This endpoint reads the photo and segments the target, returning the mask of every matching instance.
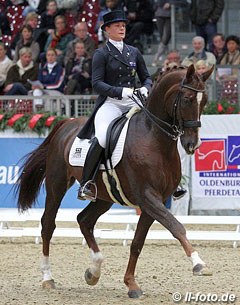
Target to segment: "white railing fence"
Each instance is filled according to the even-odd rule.
[[[232,241],[235,248],[240,241],[240,216],[191,216],[175,216],[179,221],[185,225],[192,225],[193,229],[187,231],[187,236],[189,240],[214,241],[212,240],[223,241]],[[99,240],[122,240],[124,246],[128,245],[128,241],[133,239],[137,223],[139,218],[134,209],[112,209],[100,217],[97,223],[94,233],[95,237]],[[37,244],[41,239],[41,225],[40,221],[43,213],[43,209],[33,209],[29,210],[23,214],[19,214],[18,209],[8,209],[0,208],[0,238],[7,238],[34,237]],[[76,225],[76,217],[81,210],[73,209],[59,209],[56,219],[57,227],[54,232],[53,237],[63,237],[82,238],[83,245],[85,242],[79,228]],[[147,240],[170,240],[174,239],[170,232],[166,230],[158,223],[154,222],[155,225],[148,231]],[[99,228],[97,224],[110,224],[114,225],[118,224],[123,226],[123,229],[113,228],[114,229],[104,228]],[[67,222],[69,226],[60,227],[61,222]],[[34,225],[29,226],[29,221],[34,222]],[[200,224],[201,230],[198,229]],[[218,229],[221,225],[221,230]],[[194,226],[198,227],[196,230]]]

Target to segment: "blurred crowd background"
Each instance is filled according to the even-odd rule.
[[[43,110],[52,111],[73,116],[88,114],[94,103],[94,93],[91,86],[91,61],[95,49],[105,44],[107,39],[101,28],[104,14],[112,10],[121,9],[125,11],[128,21],[125,42],[138,48],[144,56],[150,74],[154,80],[159,72],[177,66],[188,66],[192,63],[199,74],[203,73],[213,65],[217,66],[208,85],[209,99],[213,102],[225,101],[234,106],[239,107],[239,93],[240,41],[239,36],[240,4],[239,0],[187,0],[166,1],[162,0],[31,0],[0,0],[0,112],[14,110],[18,112],[30,112]]]

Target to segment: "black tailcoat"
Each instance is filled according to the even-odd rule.
[[[124,44],[122,53],[120,53],[118,49],[109,42],[105,46],[96,50],[93,57],[92,68],[92,85],[95,92],[99,95],[96,101],[95,107],[89,119],[83,127],[78,136],[81,138],[90,138],[94,133],[94,118],[97,111],[102,104],[103,104],[107,97],[118,99],[121,104],[122,92],[123,87],[136,88],[136,74],[137,74],[142,86],[145,86],[149,91],[152,85],[152,81],[146,67],[143,57],[138,49],[132,46]]]

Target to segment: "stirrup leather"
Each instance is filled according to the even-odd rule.
[[[78,197],[84,200],[87,200],[96,201],[97,195],[97,187],[96,183],[92,180],[88,180],[82,187],[81,185],[79,192]],[[90,188],[92,186],[94,190],[94,192],[92,192]],[[95,195],[92,195],[93,194]]]

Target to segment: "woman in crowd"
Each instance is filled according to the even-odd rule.
[[[0,42],[0,92],[1,94],[4,87],[5,82],[8,71],[11,67],[13,64],[12,59],[11,61],[7,55],[6,56],[7,49],[4,43]]]
[[[29,91],[30,89],[31,91],[31,85],[29,82],[29,80],[33,81],[37,79],[38,71],[38,64],[34,64],[34,63],[32,59],[32,52],[30,48],[24,47],[19,52],[20,59],[18,60],[16,64],[12,65],[12,66],[8,71],[5,83],[4,91],[5,95],[27,95]]]
[[[62,95],[64,87],[65,70],[64,69],[61,64],[60,65],[57,61],[57,53],[55,49],[49,49],[47,50],[46,55],[46,63],[39,69],[38,76],[38,81],[40,81],[36,83],[32,83],[33,94],[34,96],[51,95],[55,96],[58,95]],[[43,101],[41,99],[37,99],[34,101],[36,106],[37,104],[38,106],[43,105]]]
[[[200,60],[196,62],[194,66],[195,66],[196,72],[201,75],[202,74],[209,70],[212,67],[204,60]]]
[[[49,34],[45,47],[45,52],[46,52],[48,48],[56,49],[57,57],[58,62],[63,63],[63,61],[68,43],[73,39],[73,35],[70,31],[67,25],[66,19],[64,16],[60,15],[55,17],[55,31],[50,34]]]
[[[20,38],[16,45],[14,57],[14,62],[17,62],[19,58],[19,50],[23,48],[23,47],[27,47],[31,49],[32,53],[32,60],[35,62],[37,62],[39,57],[40,49],[38,42],[34,41],[33,38],[33,30],[30,25],[24,25],[21,29],[21,33]]]
[[[213,53],[215,55],[216,59],[216,64],[219,64],[224,55],[227,51],[224,35],[220,33],[214,34],[211,46],[209,49],[209,51]]]

